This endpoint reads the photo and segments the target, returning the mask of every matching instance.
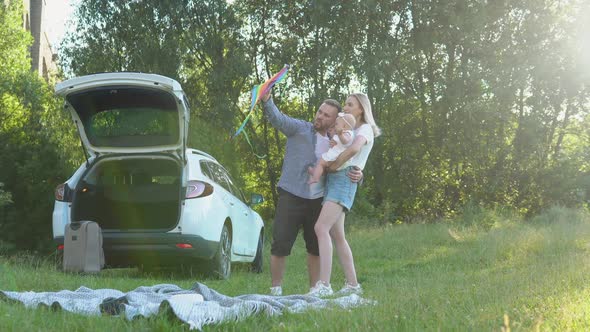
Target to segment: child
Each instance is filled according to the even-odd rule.
[[[336,145],[332,147],[325,153],[322,156],[315,166],[308,169],[311,176],[307,184],[312,184],[318,182],[321,177],[324,173],[324,171],[330,164],[333,161],[352,143],[354,136],[353,130],[356,123],[354,116],[350,114],[343,113],[339,113],[335,123],[335,131],[336,135],[332,137],[336,143]],[[348,161],[337,170],[343,169],[349,165]]]

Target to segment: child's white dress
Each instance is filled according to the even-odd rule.
[[[351,145],[354,139],[354,132],[351,130],[345,130],[344,133],[350,133],[351,138],[347,144],[342,144],[340,140],[338,135],[334,135],[333,138],[337,144],[329,149],[328,151],[322,154],[322,159],[326,161],[332,161],[336,160],[339,155]],[[345,169],[344,168],[348,167],[352,158],[348,160],[342,165],[337,170]]]

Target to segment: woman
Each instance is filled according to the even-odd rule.
[[[374,138],[379,136],[381,132],[377,126],[373,116],[370,102],[367,96],[361,93],[354,93],[348,97],[343,108],[344,112],[353,115],[356,121],[353,143],[331,164],[330,169],[337,170],[342,164],[350,159],[351,166],[342,170],[328,174],[325,190],[324,201],[320,215],[314,229],[318,239],[320,258],[320,278],[316,285],[310,290],[309,295],[320,296],[327,296],[333,294],[330,282],[332,263],[332,239],[335,244],[340,263],[343,269],[346,281],[344,286],[339,292],[343,294],[354,293],[362,293],[361,285],[357,281],[352,252],[344,234],[344,226],[345,212],[351,210],[358,183],[353,183],[346,175],[350,168],[363,169],[373,146]]]

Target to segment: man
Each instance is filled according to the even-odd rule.
[[[262,97],[265,116],[273,126],[287,136],[286,146],[281,175],[278,185],[279,197],[273,225],[273,241],[271,247],[271,257],[270,261],[272,284],[271,295],[282,295],[282,283],[285,270],[286,256],[289,256],[300,227],[302,227],[307,251],[307,264],[310,287],[316,284],[319,279],[319,250],[314,227],[321,210],[324,191],[324,178],[312,185],[308,184],[308,168],[314,165],[324,152],[330,148],[330,140],[327,134],[329,129],[333,126],[338,115],[342,108],[337,101],[330,99],[325,100],[320,106],[312,123],[307,121],[292,118],[280,112],[274,103],[269,93]],[[362,171],[352,171],[348,174],[352,181],[359,181],[362,177]]]

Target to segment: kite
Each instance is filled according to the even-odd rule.
[[[265,82],[259,85],[254,86],[251,93],[251,103],[248,115],[246,117],[236,132],[232,137],[233,139],[242,132],[246,124],[250,118],[253,113],[254,108],[262,96],[269,92],[275,84],[280,82],[286,75],[291,65],[286,64],[281,70]],[[248,137],[244,131],[248,143],[250,143]]]

